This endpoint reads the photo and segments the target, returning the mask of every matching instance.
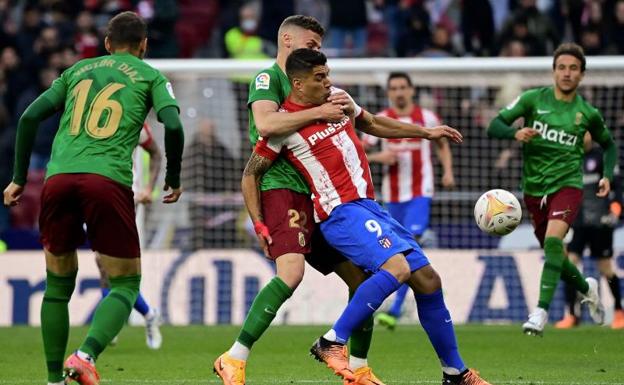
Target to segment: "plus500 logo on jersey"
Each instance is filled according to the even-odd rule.
[[[342,129],[346,126],[349,121],[349,117],[344,117],[340,122],[334,123],[327,123],[327,128],[321,131],[311,134],[307,139],[311,146],[315,145],[317,141],[328,137]]]
[[[577,136],[567,133],[562,130],[549,129],[548,124],[537,121],[534,121],[533,128],[537,130],[540,134],[543,139],[549,141],[559,143],[568,146],[575,146],[577,142]]]

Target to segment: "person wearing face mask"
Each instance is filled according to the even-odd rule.
[[[236,59],[263,59],[271,57],[264,51],[270,48],[270,45],[265,42],[257,33],[258,23],[258,13],[253,4],[244,4],[239,11],[239,26],[229,29],[224,36],[226,50],[228,57]]]

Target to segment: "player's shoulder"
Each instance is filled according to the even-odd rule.
[[[253,79],[252,88],[256,90],[269,90],[271,82],[279,81],[281,69],[274,64],[270,67],[265,68],[260,71],[256,73]]]

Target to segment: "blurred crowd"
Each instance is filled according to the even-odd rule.
[[[103,39],[108,18],[121,11],[132,10],[143,16],[148,25],[149,46],[147,56],[153,58],[186,58],[190,57],[254,59],[274,57],[277,28],[285,17],[299,13],[316,17],[328,29],[323,50],[331,57],[417,57],[498,56],[513,57],[549,55],[561,41],[575,41],[581,44],[589,55],[624,55],[624,0],[252,0],[0,0],[0,145],[0,185],[6,185],[11,177],[15,129],[20,113],[64,70],[80,59],[104,54]],[[39,130],[31,161],[31,179],[41,181],[59,119],[59,114],[44,123]],[[14,228],[36,228],[36,211],[17,215],[24,223],[11,222]],[[8,212],[0,207],[0,234],[9,228]],[[37,200],[39,191],[32,187],[25,199]]]

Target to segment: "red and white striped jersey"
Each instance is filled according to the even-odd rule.
[[[143,127],[140,132],[138,145],[133,152],[133,184],[132,188],[135,193],[139,192],[144,184],[144,180],[147,172],[146,167],[141,149],[143,149],[150,145],[153,141],[153,136],[151,129],[147,123],[144,123]]]
[[[389,150],[397,153],[397,163],[391,166],[383,165],[382,190],[382,195],[384,202],[404,202],[420,196],[432,197],[434,193],[433,170],[431,155],[431,142],[425,139],[417,138],[391,139],[379,138],[364,133],[362,140],[367,146],[374,146],[381,140],[382,150]],[[440,121],[437,115],[429,110],[415,106],[409,116],[398,116],[391,107],[382,111],[377,115],[384,116],[408,123],[420,125],[426,127],[432,127],[440,125]]]
[[[363,146],[356,133],[349,119],[345,117],[340,123],[317,122],[301,129],[290,135],[265,139],[261,138],[256,145],[255,152],[259,155],[274,160],[284,151],[288,159],[305,178],[312,191],[316,221],[322,221],[327,219],[332,210],[340,204],[363,198],[374,199],[374,189],[368,162]],[[292,112],[303,110],[310,107],[298,105],[287,99],[282,106],[281,111]]]

